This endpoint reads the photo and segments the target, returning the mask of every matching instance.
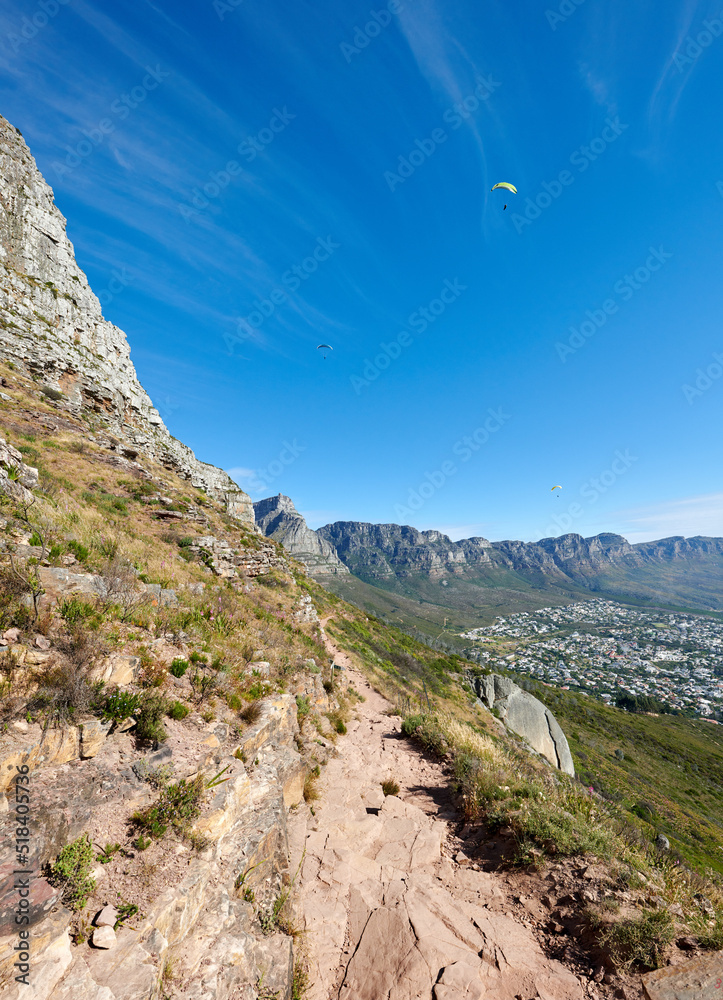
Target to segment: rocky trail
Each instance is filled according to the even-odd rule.
[[[418,997],[439,1000],[581,1000],[585,998],[639,997],[639,986],[601,981],[604,969],[594,970],[568,939],[565,964],[550,956],[541,927],[551,916],[537,897],[555,890],[549,883],[521,874],[484,871],[484,861],[456,831],[460,825],[442,763],[427,757],[400,734],[400,718],[387,714],[391,707],[353,666],[347,656],[329,643],[329,651],[344,669],[344,684],[351,683],[364,698],[345,736],[338,741],[338,756],[329,762],[320,780],[320,799],[313,812],[304,806],[289,820],[293,870],[299,867],[296,914],[310,971],[310,1000],[411,1000]],[[380,783],[391,778],[401,787],[398,795],[384,796]]]

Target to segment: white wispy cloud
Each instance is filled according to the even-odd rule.
[[[653,540],[673,536],[689,537],[698,535],[718,537],[723,536],[723,492],[692,497],[682,498],[661,503],[611,513],[608,522],[616,526],[610,529],[624,535],[631,543]]]

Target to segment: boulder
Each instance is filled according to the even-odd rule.
[[[114,927],[117,919],[118,919],[118,912],[116,908],[110,905],[106,905],[99,911],[94,920],[95,927],[104,927],[102,926]]]
[[[117,941],[115,932],[112,926],[104,924],[96,927],[92,934],[91,941],[92,945],[96,948],[104,949],[108,950],[114,947]]]
[[[105,741],[112,724],[112,719],[105,722],[98,720],[92,720],[79,726],[80,732],[80,757],[83,759],[88,759],[96,756]]]
[[[543,756],[554,766],[574,777],[574,765],[565,735],[551,712],[536,698],[523,690],[509,678],[494,674],[471,678],[478,697],[488,709],[496,708],[505,726],[525,739],[535,751]]]
[[[714,997],[716,993],[716,985],[723,977],[723,952],[719,951],[687,961],[680,965],[668,966],[643,975],[641,979],[646,1000],[701,1000],[706,997]]]

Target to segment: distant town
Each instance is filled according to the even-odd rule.
[[[473,660],[493,669],[506,668],[567,690],[574,690],[613,704],[622,696],[651,697],[668,708],[723,723],[723,623],[703,616],[636,609],[609,601],[595,600],[497,618],[495,624],[462,633],[462,637],[474,641]]]

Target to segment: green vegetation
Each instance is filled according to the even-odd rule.
[[[188,707],[178,700],[174,700],[166,707],[166,715],[173,720],[179,721],[187,717],[190,711]]]
[[[175,677],[178,678],[182,677],[186,672],[190,664],[185,659],[179,658],[175,658],[172,662],[169,668],[170,673]]]
[[[204,780],[200,775],[192,781],[182,779],[177,783],[163,786],[158,802],[143,811],[134,814],[133,821],[154,839],[161,839],[165,834],[169,826],[182,836],[188,836],[192,821],[200,815],[200,805],[204,789]]]
[[[167,708],[167,700],[162,694],[146,693],[143,697],[135,714],[136,722],[135,732],[138,739],[143,741],[162,742],[166,739],[166,732],[162,722]]]
[[[55,863],[50,866],[48,881],[54,886],[61,889],[61,899],[73,912],[78,912],[84,908],[89,897],[95,888],[95,880],[90,876],[95,862],[92,845],[87,834],[83,834],[74,841],[66,845],[61,851]]]
[[[399,795],[400,788],[399,784],[393,779],[387,779],[381,783],[382,790],[385,797],[390,795],[395,796]]]

